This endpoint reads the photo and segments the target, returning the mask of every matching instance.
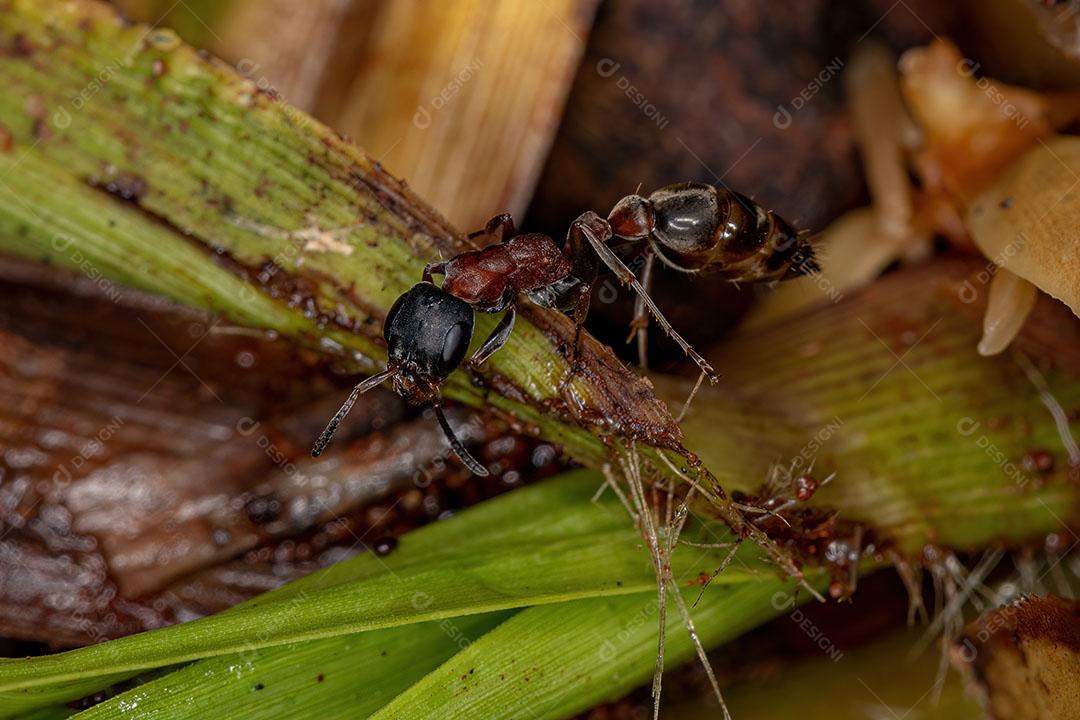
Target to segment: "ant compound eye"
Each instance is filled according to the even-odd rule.
[[[460,365],[467,351],[471,335],[470,328],[464,323],[457,323],[450,328],[445,337],[441,357],[441,366],[447,375]]]

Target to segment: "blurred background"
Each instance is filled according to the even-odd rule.
[[[232,63],[250,80],[350,137],[463,231],[478,229],[495,213],[510,211],[524,228],[562,237],[573,218],[589,208],[604,216],[621,196],[685,180],[727,184],[805,229],[818,232],[845,211],[869,203],[840,75],[855,47],[869,39],[900,52],[946,35],[994,77],[1046,91],[1079,86],[1080,74],[1069,29],[1040,15],[1042,3],[1013,0],[809,0],[785,4],[738,0],[457,0],[450,2],[351,0],[115,0],[127,18],[174,29],[184,40]],[[7,579],[0,584],[0,646],[12,657],[91,643],[216,612],[356,552],[391,552],[399,533],[562,468],[556,449],[462,410],[453,418],[495,473],[482,483],[446,456],[437,426],[387,392],[368,394],[342,434],[347,450],[316,462],[305,457],[310,441],[340,399],[334,370],[271,338],[211,331],[209,320],[132,292],[126,301],[143,307],[147,323],[39,268],[4,260],[0,265],[5,302],[0,309],[0,372],[13,396],[3,423],[36,423],[55,437],[45,459],[8,448],[0,462],[0,512]],[[654,297],[693,344],[708,347],[739,321],[762,290],[658,274]],[[907,592],[892,573],[875,576],[859,594],[860,618],[826,606],[805,611],[846,654],[905,623]],[[731,676],[775,677],[778,658],[822,660],[808,634],[783,618],[716,656],[717,665]],[[596,296],[589,329],[629,360],[636,358],[625,340],[632,300],[611,284]],[[649,702],[645,691],[591,716],[639,717]],[[706,692],[699,670],[689,669],[670,686],[672,698]],[[20,416],[20,401],[37,393],[57,396],[53,411]],[[654,365],[682,358],[665,337],[650,340]],[[896,698],[866,700],[873,707],[914,702],[899,685]],[[909,689],[917,695],[932,681],[933,667]],[[949,717],[947,704],[918,717]],[[806,683],[816,684],[813,666],[802,667]],[[314,474],[325,480],[318,488],[300,481]],[[700,302],[671,302],[692,293]]]

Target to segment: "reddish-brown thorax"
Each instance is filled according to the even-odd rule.
[[[445,266],[444,290],[481,310],[506,304],[509,294],[524,292],[546,286],[569,275],[572,269],[571,263],[548,235],[528,233],[515,236],[506,242],[490,246],[481,250],[461,254],[448,261]]]

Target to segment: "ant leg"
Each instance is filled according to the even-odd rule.
[[[486,224],[484,229],[470,233],[467,237],[472,240],[481,237],[486,237],[490,238],[489,244],[501,243],[510,238],[515,234],[515,224],[511,213],[502,213],[491,218]]]
[[[600,258],[616,275],[620,282],[632,288],[663,330],[677,343],[687,356],[691,358],[713,383],[718,381],[718,375],[709,363],[699,354],[675,331],[634,275],[605,243],[612,236],[609,224],[590,210],[575,220],[571,227],[571,235],[578,234],[586,239]]]
[[[568,372],[559,385],[560,391],[565,390],[569,383],[577,373],[579,368],[580,346],[583,328],[591,303],[591,285],[582,283],[576,287],[577,295],[571,302],[565,313],[575,322],[575,331],[570,353]]]
[[[639,364],[642,371],[648,370],[647,346],[649,315],[640,296],[635,299],[635,307],[634,318],[631,324],[632,337],[636,333]],[[652,276],[655,260],[655,255],[648,251],[641,277],[641,284],[647,294],[651,290]]]
[[[433,275],[438,274],[444,274],[446,263],[444,262],[440,262],[436,263],[430,263],[426,265],[423,271],[422,280],[425,282],[433,283]]]
[[[572,380],[576,375],[579,369],[579,348],[583,324],[576,324],[574,338],[572,346],[569,367],[567,372],[559,385],[560,392],[564,391]]]
[[[512,332],[516,316],[516,307],[512,303],[495,328],[469,361],[471,365],[477,366],[483,363],[492,355],[504,346]]]
[[[516,231],[515,227],[515,223],[510,213],[502,213],[489,220],[485,228],[488,234],[494,238],[496,242],[503,242],[513,237]]]

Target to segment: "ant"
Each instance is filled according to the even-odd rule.
[[[626,196],[615,205],[608,217],[612,236],[627,240],[646,243],[640,286],[633,286],[638,293],[632,325],[637,335],[639,365],[646,368],[647,308],[656,315],[647,301],[656,259],[672,270],[688,274],[719,274],[733,282],[770,283],[819,272],[809,234],[795,230],[787,221],[738,192],[701,183],[682,183],[661,187],[646,198],[638,194]],[[612,255],[604,260],[624,282],[628,269],[616,270],[611,260],[619,261]],[[681,338],[671,332],[665,322],[658,318],[663,328],[692,357]],[[717,377],[702,367],[703,372],[714,384]]]
[[[774,281],[817,271],[810,242],[782,219],[735,192],[703,184],[688,183],[664,187],[646,198],[635,193],[618,201],[606,220],[589,210],[573,221],[562,249],[549,235],[534,233],[517,234],[510,214],[497,215],[469,239],[485,237],[491,244],[424,267],[422,280],[396,300],[383,323],[388,352],[387,369],[359,383],[316,441],[311,455],[319,456],[359,395],[393,377],[395,391],[414,404],[430,403],[455,453],[474,474],[486,476],[488,471],[468,453],[453,432],[442,411],[439,386],[462,363],[473,335],[473,312],[507,312],[468,363],[479,366],[506,343],[512,331],[521,294],[540,306],[561,310],[575,321],[573,375],[580,335],[591,301],[591,289],[599,273],[598,259],[637,294],[637,317],[647,319],[646,310],[713,384],[719,379],[711,365],[674,330],[647,293],[655,257],[677,271],[688,273],[719,272],[736,281]],[[638,280],[607,244],[614,238],[648,243],[643,282]],[[636,321],[640,351],[645,323]],[[445,277],[441,288],[434,285],[434,275]]]

